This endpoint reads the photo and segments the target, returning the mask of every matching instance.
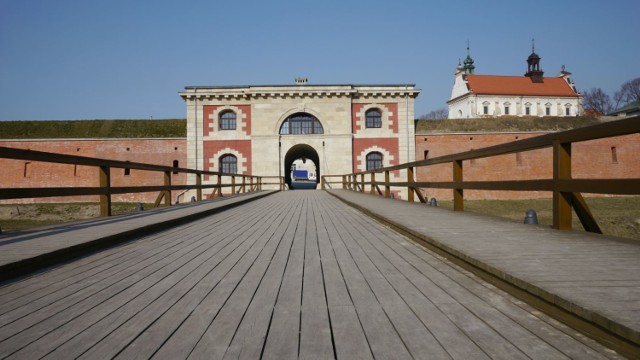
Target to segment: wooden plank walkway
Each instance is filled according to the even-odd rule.
[[[133,214],[103,218],[99,218],[56,226],[33,230],[5,233],[0,235],[0,281],[16,277],[22,274],[34,271],[46,266],[98,249],[129,240],[134,237],[165,229],[204,217],[210,214],[228,209],[274,193],[276,191],[258,191],[203,202],[182,204],[170,207],[158,208]]]
[[[524,304],[322,191],[287,191],[265,197],[244,205],[126,243],[0,286],[0,358],[102,359],[106,358],[213,359],[331,359],[593,359],[621,358],[615,353]]]

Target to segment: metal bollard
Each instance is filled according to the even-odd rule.
[[[432,197],[429,202],[429,206],[433,206],[437,207],[438,205],[436,198]]]
[[[191,202],[196,202],[196,197],[194,196],[191,197]]]
[[[144,209],[144,207],[142,203],[137,203],[136,208],[137,211],[143,211]]]
[[[538,224],[537,214],[535,210],[531,209],[527,210],[524,220],[524,224]]]

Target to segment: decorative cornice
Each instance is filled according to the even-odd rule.
[[[185,87],[185,91],[178,93],[185,100],[195,100],[196,98],[200,101],[205,100],[235,100],[242,99],[246,100],[257,99],[316,98],[341,98],[345,97],[358,98],[393,98],[409,96],[413,98],[417,97],[421,91],[412,84],[405,85],[314,85],[292,86],[250,86],[238,87],[234,86],[228,87]]]

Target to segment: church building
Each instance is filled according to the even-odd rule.
[[[282,175],[291,188],[293,171],[304,169],[309,175],[307,180],[319,182],[323,174],[338,175],[408,162],[415,160],[414,101],[421,91],[412,84],[370,85],[311,85],[303,78],[297,78],[295,84],[287,85],[231,86],[187,86],[180,94],[187,104],[187,166],[191,168],[229,173],[251,174],[265,176]],[[212,183],[215,179],[204,178],[205,182]]]
[[[532,52],[527,59],[528,71],[522,76],[476,75],[474,63],[467,46],[467,56],[463,65],[459,64],[455,72],[455,78],[451,96],[447,102],[449,119],[493,117],[554,116],[577,116],[582,114],[582,96],[576,89],[575,85],[570,78],[571,73],[567,72],[564,67],[557,77],[544,77],[544,73],[540,67],[540,57],[532,46]]]

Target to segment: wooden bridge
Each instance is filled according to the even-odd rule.
[[[407,181],[393,184],[360,174],[343,175],[336,188],[319,191],[261,190],[263,180],[244,178],[241,183],[207,185],[221,194],[224,186],[233,190],[224,197],[35,230],[2,233],[0,241],[0,359],[54,358],[269,359],[310,358],[371,359],[597,359],[640,358],[640,244],[636,241],[595,234],[594,220],[578,194],[585,189],[637,194],[639,179],[582,181],[573,182],[565,168],[571,154],[565,135],[575,140],[585,133],[570,133],[551,139],[559,163],[553,180],[506,184],[520,188],[548,188],[557,195],[556,229],[522,224],[477,214],[449,210],[374,195],[383,187],[404,186],[414,192],[422,186],[451,187],[459,204],[465,188],[496,188],[505,184],[471,183],[462,180],[462,159],[495,154],[497,149],[481,150],[377,172],[406,170]],[[81,161],[101,168],[100,187],[84,189],[0,189],[0,198],[79,192],[101,196],[104,211],[110,214],[110,194],[131,191],[161,191],[158,202],[171,190],[204,187],[200,180],[194,185],[166,185],[149,188],[110,188],[108,178],[110,166],[136,166],[162,172],[189,170],[58,156],[55,161]],[[451,160],[455,181],[444,184],[413,182],[412,167]],[[565,231],[566,207],[574,208],[591,232]],[[541,146],[540,140],[506,145],[501,152]],[[618,135],[639,130],[628,122],[606,128]],[[34,158],[44,154],[0,149],[0,155]]]
[[[0,290],[0,358],[244,358],[323,358],[464,359],[569,358],[580,359],[621,358],[619,354],[500,289],[499,280],[535,294],[543,309],[591,322],[597,329],[590,334],[607,343],[606,329],[634,337],[640,328],[639,301],[640,245],[597,236],[524,225],[468,213],[454,220],[450,211],[339,190],[326,192],[318,191],[259,192],[202,203],[188,204],[124,216],[0,237],[3,271],[22,261],[21,268],[36,267],[44,254],[57,252],[62,257],[69,248],[105,238],[125,243],[29,273],[4,284]],[[371,211],[385,207],[375,216],[386,219],[384,224],[343,202]],[[456,265],[462,258],[484,271],[484,275]],[[448,259],[427,248],[436,246],[460,257]],[[434,238],[415,242],[397,230],[419,238],[425,232]],[[163,230],[155,229],[172,220],[181,222]],[[627,357],[638,349],[627,343]],[[179,219],[197,216],[198,221],[184,222]],[[400,226],[396,231],[388,225],[395,222]],[[483,280],[489,274],[496,279]]]

